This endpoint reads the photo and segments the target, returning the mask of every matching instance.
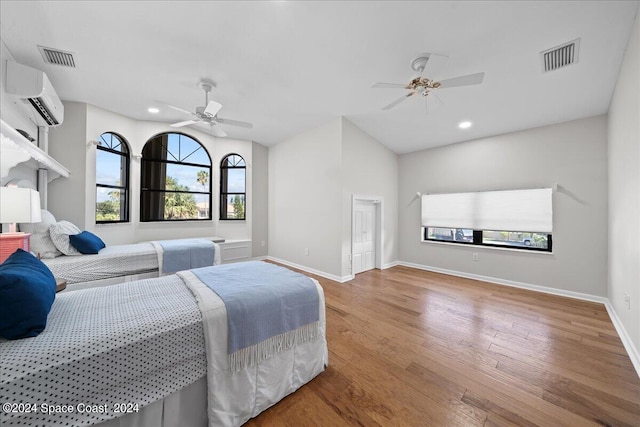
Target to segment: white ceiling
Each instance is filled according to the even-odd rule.
[[[157,102],[161,101],[191,110],[204,104],[204,95],[196,83],[205,77],[218,84],[211,97],[223,105],[220,117],[252,122],[253,129],[222,126],[230,137],[272,145],[342,115],[398,154],[600,114],[606,113],[638,6],[638,1],[389,2],[315,2],[311,1],[233,2],[141,1],[137,2],[61,1],[36,2],[3,0],[0,4],[1,38],[18,62],[46,71],[62,100],[81,101],[140,120],[179,121],[190,118]],[[410,61],[424,51],[447,55],[450,61],[432,78],[439,79],[485,71],[483,85],[439,90],[438,95],[445,105],[427,113],[423,98],[414,96],[388,112],[380,109],[403,94],[404,89],[371,89],[374,81],[406,83],[417,74],[410,67]],[[543,75],[539,52],[580,37],[579,63]],[[77,70],[44,64],[37,45],[75,52]],[[474,122],[472,128],[462,131],[456,126],[462,119]],[[154,116],[146,110],[153,105],[162,110]]]

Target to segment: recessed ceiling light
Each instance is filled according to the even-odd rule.
[[[470,127],[471,127],[472,123],[469,121],[464,121],[459,123],[458,127],[462,129],[466,129]]]
[[[159,113],[159,109],[154,107],[150,107],[149,109],[148,107],[148,112],[154,114]]]

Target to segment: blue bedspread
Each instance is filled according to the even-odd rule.
[[[163,258],[162,273],[174,273],[178,271],[185,270],[213,265],[214,259],[215,246],[212,241],[204,239],[181,239],[175,240],[158,241],[157,243],[161,245],[163,249]]]
[[[310,278],[282,267],[259,261],[253,261],[192,270],[198,279],[214,291],[225,302],[228,324],[228,354],[256,344],[274,336],[290,331],[319,320],[319,298],[316,286]]]

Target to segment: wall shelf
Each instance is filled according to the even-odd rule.
[[[49,182],[59,177],[69,177],[70,171],[10,126],[3,120],[0,119],[0,138],[1,142],[0,149],[1,153],[0,158],[0,177],[5,177],[9,175],[9,170],[19,164],[27,162],[27,165],[37,170],[42,169],[48,170],[48,180]]]

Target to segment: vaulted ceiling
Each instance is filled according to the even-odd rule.
[[[202,78],[215,82],[211,98],[224,105],[218,116],[254,123],[252,129],[222,126],[230,137],[272,145],[342,115],[397,153],[402,153],[606,113],[638,6],[638,1],[481,1],[460,2],[276,1],[272,2],[228,1],[116,1],[4,1],[0,2],[1,38],[18,62],[46,71],[61,99],[84,102],[140,120],[175,122],[190,119],[186,114],[167,107],[166,102],[191,111],[204,104],[204,94],[197,84]],[[389,111],[380,109],[408,91],[401,89],[373,89],[373,82],[406,83],[418,74],[410,66],[412,60],[424,52],[445,55],[450,59],[430,77],[437,80],[485,71],[483,84],[438,90],[441,106],[416,94]],[[580,38],[578,60],[574,65],[544,74],[540,52]],[[73,52],[78,64],[75,69],[45,64],[38,45]],[[457,123],[466,120],[473,122],[471,128],[460,130]],[[157,115],[147,112],[149,106],[161,109]]]

